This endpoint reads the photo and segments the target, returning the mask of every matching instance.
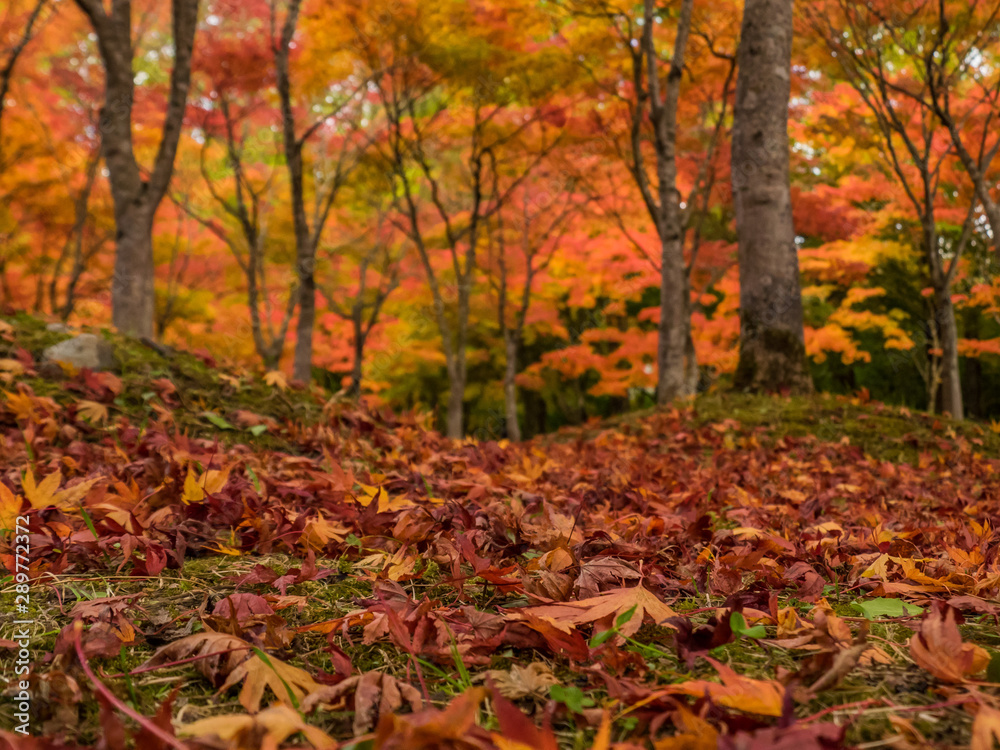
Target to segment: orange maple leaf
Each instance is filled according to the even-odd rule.
[[[595,622],[609,616],[619,616],[634,608],[634,614],[619,627],[619,634],[628,637],[638,631],[647,616],[655,623],[663,625],[667,619],[676,616],[676,612],[669,607],[647,589],[640,585],[635,587],[610,589],[596,596],[573,602],[533,607],[528,611],[537,616],[551,618],[555,621],[576,624]]]

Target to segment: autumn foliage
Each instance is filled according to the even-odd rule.
[[[990,750],[1000,738],[1000,538],[1000,195],[1000,0],[639,0],[7,0],[0,9],[0,561],[5,571],[0,748],[346,748],[481,750],[950,747]],[[83,334],[106,357],[79,368],[50,352]]]

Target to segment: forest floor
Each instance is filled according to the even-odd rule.
[[[0,748],[256,748],[288,746],[379,748],[711,748],[964,747],[987,750],[1000,735],[1000,536],[1000,426],[966,424],[846,397],[770,398],[715,393],[676,409],[594,423],[521,443],[446,440],[417,417],[379,414],[253,375],[230,373],[193,354],[164,355],[137,343],[114,338],[115,372],[71,372],[39,362],[41,349],[64,336],[24,316],[0,318],[0,519],[3,580],[0,674],[14,680],[22,647],[29,651],[32,744],[16,733],[19,685],[12,681],[0,704]],[[26,545],[31,583],[19,589],[13,574]],[[15,537],[19,514],[29,520],[27,540]],[[14,619],[33,623],[22,641]]]

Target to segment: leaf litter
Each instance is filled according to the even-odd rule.
[[[519,444],[445,440],[417,417],[385,415],[339,401],[315,406],[322,418],[303,421],[213,407],[227,427],[215,436],[178,430],[166,377],[139,422],[115,401],[126,385],[85,374],[73,374],[72,410],[39,393],[29,355],[0,399],[0,520],[8,531],[19,513],[30,520],[32,601],[51,635],[29,675],[44,736],[35,747],[105,746],[274,748],[297,742],[324,748],[358,737],[378,748],[454,745],[464,747],[845,747],[901,735],[925,746],[988,748],[999,734],[998,645],[1000,462],[971,437],[927,422],[915,463],[891,462],[861,451],[847,439],[826,440],[728,420],[723,431],[695,405]],[[283,449],[258,447],[253,433],[222,446],[219,435],[262,424]],[[0,554],[7,571],[14,568],[13,536],[7,533]],[[271,377],[267,386],[294,397],[294,388]],[[864,405],[875,419],[889,407]],[[116,728],[100,734],[96,717]],[[856,407],[846,400],[825,409]]]

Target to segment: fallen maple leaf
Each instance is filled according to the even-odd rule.
[[[709,657],[704,657],[716,670],[723,682],[719,683],[703,680],[695,680],[669,686],[660,691],[660,695],[682,694],[701,698],[707,694],[716,704],[754,714],[770,716],[781,716],[784,697],[784,688],[777,682],[743,677],[727,666],[720,663]]]
[[[321,750],[337,747],[337,743],[323,731],[307,724],[295,710],[284,704],[276,704],[254,715],[226,715],[210,717],[178,727],[178,735],[199,740],[217,739],[223,741],[230,750],[261,750],[278,747],[291,736],[301,732],[314,749]]]
[[[597,596],[605,585],[612,582],[620,586],[624,581],[641,579],[641,575],[632,565],[623,560],[612,557],[602,557],[586,561],[582,566],[576,582],[577,589],[580,597],[587,598]]]
[[[102,424],[107,421],[109,414],[107,406],[98,402],[87,400],[82,400],[78,402],[76,411],[77,415],[86,419],[90,422],[96,424]]]
[[[270,688],[273,694],[280,700],[297,707],[307,695],[320,689],[320,685],[305,671],[255,649],[255,654],[233,670],[218,692],[221,693],[241,682],[245,681],[239,695],[239,701],[248,712],[253,713],[258,712],[266,688]]]
[[[978,709],[972,727],[970,750],[993,750],[996,742],[1000,742],[1000,710],[982,704]]]
[[[915,662],[942,681],[953,683],[960,683],[985,669],[990,660],[990,653],[976,644],[963,642],[958,627],[959,612],[943,602],[936,601],[921,622],[919,631],[912,636],[909,642],[910,653]]]
[[[525,667],[513,665],[509,671],[501,670],[489,670],[487,674],[493,679],[500,694],[506,698],[517,699],[528,697],[532,697],[544,700],[548,697],[549,688],[559,682],[548,665],[541,662],[533,662]]]
[[[148,667],[196,657],[195,665],[200,673],[216,685],[229,676],[243,662],[247,660],[252,648],[251,644],[239,637],[209,630],[182,638],[159,648],[143,666]]]
[[[286,390],[288,387],[287,378],[281,371],[276,370],[267,372],[264,376],[264,382],[268,385],[277,388],[282,391]]]
[[[23,503],[23,499],[18,495],[16,495],[0,480],[0,532],[13,531]]]
[[[37,483],[30,467],[26,472],[22,484],[25,496],[34,508],[39,509],[53,506],[62,510],[73,510],[87,494],[93,485],[97,482],[97,478],[82,481],[73,486],[58,490],[63,478],[61,472],[57,471],[44,478],[40,483]]]
[[[677,616],[675,612],[647,589],[640,585],[635,587],[611,589],[593,597],[573,602],[533,607],[526,610],[539,617],[548,617],[557,622],[566,622],[576,624],[594,622],[606,617],[613,616],[618,617],[634,609],[632,616],[618,628],[619,634],[628,637],[638,631],[647,616],[656,624],[674,627],[665,620]]]
[[[470,748],[488,746],[485,742],[475,744],[469,740],[469,735],[479,735],[480,740],[488,740],[489,736],[476,725],[480,706],[488,692],[483,688],[473,688],[456,697],[442,710],[428,708],[413,714],[403,716],[393,713],[381,717],[376,732],[374,746],[378,750],[403,750],[454,747]]]
[[[654,742],[654,750],[715,750],[718,746],[719,732],[707,721],[681,705],[674,714],[673,721],[678,730],[675,735]]]
[[[190,467],[188,471],[184,484],[182,500],[185,504],[199,503],[207,496],[219,492],[228,481],[230,469],[210,470],[204,472],[200,477],[196,477],[194,468]]]
[[[346,708],[348,696],[353,695],[353,706],[354,714],[353,729],[356,737],[371,731],[379,717],[390,715],[399,710],[406,703],[415,711],[421,710],[423,703],[420,692],[412,686],[384,673],[373,671],[346,679],[334,686],[324,686],[307,696],[302,702],[301,709],[306,713],[321,705],[328,710],[336,710]]]

